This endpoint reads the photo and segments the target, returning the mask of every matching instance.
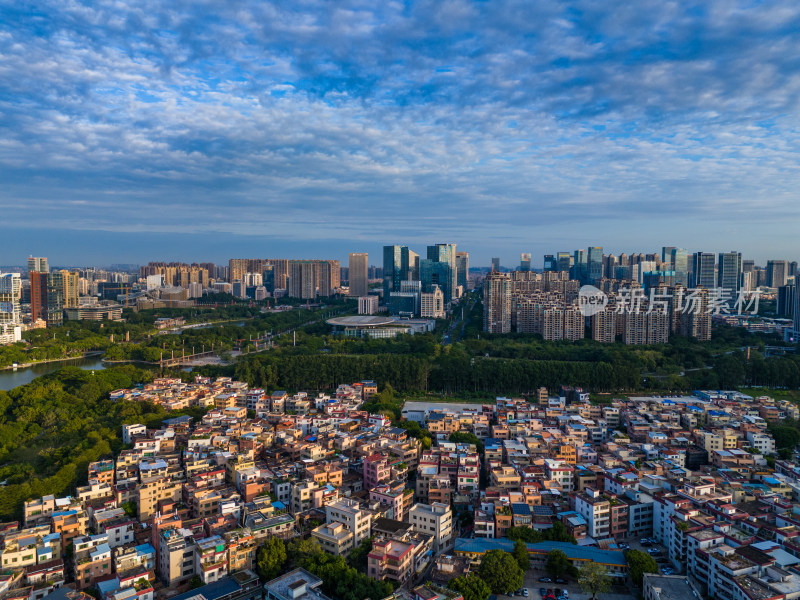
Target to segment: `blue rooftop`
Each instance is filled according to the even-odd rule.
[[[565,552],[570,559],[591,561],[614,566],[626,566],[627,564],[622,551],[614,550],[603,550],[596,548],[579,546],[565,542],[543,542],[539,543],[527,543],[529,553],[544,554],[556,549]],[[491,550],[500,549],[512,553],[515,542],[506,538],[496,539],[477,539],[457,538],[454,547],[455,552],[477,553],[485,553]]]
[[[237,583],[233,577],[226,577],[216,582],[205,585],[174,597],[170,600],[188,600],[197,598],[200,594],[206,600],[213,600],[233,593],[241,589],[241,586]]]
[[[154,548],[151,544],[147,543],[146,544],[142,544],[135,547],[136,552],[141,555],[150,554],[154,554],[155,552]]]

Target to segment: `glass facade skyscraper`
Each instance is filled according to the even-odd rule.
[[[388,298],[391,292],[400,290],[400,282],[409,279],[409,250],[407,246],[392,245],[383,247],[383,288],[384,298]]]
[[[716,284],[715,271],[715,257],[713,253],[698,252],[693,255],[694,271],[694,279],[693,284],[695,287],[702,286],[708,289],[714,288]]]
[[[597,246],[588,248],[587,265],[586,279],[582,283],[591,284],[595,284],[595,282],[603,277],[603,247]]]
[[[467,252],[461,251],[456,253],[457,285],[461,286],[464,291],[469,290],[469,253]]]
[[[740,290],[742,267],[741,253],[733,252],[719,253],[718,262],[718,270],[717,285],[723,289],[736,291]]]
[[[437,244],[427,247],[427,260],[420,260],[420,278],[425,292],[431,292],[433,284],[438,285],[444,294],[446,304],[452,300],[453,293],[457,286],[456,244]]]
[[[670,267],[674,272],[674,282],[688,287],[688,255],[685,249],[679,248],[671,248],[669,258]]]

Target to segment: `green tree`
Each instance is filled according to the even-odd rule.
[[[611,578],[608,574],[606,567],[598,563],[592,561],[588,561],[578,569],[578,584],[584,592],[591,595],[592,600],[596,599],[598,594],[607,592],[611,586]]]
[[[488,584],[476,574],[469,574],[465,576],[460,576],[450,581],[447,585],[450,589],[460,593],[465,600],[487,600],[492,591]]]
[[[566,553],[561,550],[554,549],[547,553],[545,564],[545,569],[551,577],[561,577],[567,574],[571,574],[573,569],[572,565]]]
[[[628,564],[630,574],[633,581],[637,586],[641,587],[644,573],[658,573],[658,566],[655,560],[649,553],[634,549],[630,549],[625,552],[625,557]]]
[[[526,543],[520,540],[516,540],[512,553],[512,554],[522,571],[527,571],[530,567],[530,557]]]
[[[561,521],[555,521],[553,526],[543,531],[543,536],[544,540],[548,541],[565,542],[573,544],[577,544],[577,540],[571,535]]]
[[[477,573],[487,584],[494,594],[507,594],[521,587],[524,581],[524,574],[518,563],[510,553],[498,549],[489,551],[484,555]]]
[[[347,561],[350,566],[362,572],[366,572],[368,563],[367,557],[372,548],[373,540],[372,536],[362,540],[359,545],[354,548],[349,554],[347,558]]]
[[[190,578],[189,583],[189,589],[192,590],[196,589],[203,586],[203,584],[202,580],[199,575],[194,575]]]
[[[768,427],[769,432],[772,434],[778,449],[794,449],[800,442],[800,432],[793,426],[788,426],[784,424],[770,423]]]
[[[257,568],[262,581],[266,582],[276,578],[281,574],[283,567],[287,560],[287,552],[285,543],[282,539],[271,535],[264,544],[259,547],[257,554]]]
[[[507,538],[514,541],[522,541],[528,543],[538,543],[544,541],[544,538],[540,531],[530,527],[520,526],[512,526],[507,529],[506,534]]]

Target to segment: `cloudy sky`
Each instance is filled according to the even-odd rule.
[[[20,264],[28,254],[47,254],[53,264],[127,262],[170,259],[223,261],[232,256],[345,257],[349,250],[376,253],[384,243],[424,244],[451,241],[472,252],[472,264],[487,264],[492,255],[514,265],[522,251],[531,251],[538,266],[543,253],[599,244],[614,252],[657,249],[666,244],[707,251],[738,249],[754,259],[797,258],[800,223],[800,4],[795,0],[762,2],[649,0],[600,2],[430,0],[426,2],[150,0],[40,1],[0,1],[0,264]]]

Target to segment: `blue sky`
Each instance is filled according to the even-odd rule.
[[[404,243],[421,249],[428,243],[451,241],[472,252],[473,264],[487,264],[495,254],[510,266],[527,250],[539,265],[543,253],[601,244],[613,252],[645,251],[671,245],[706,251],[737,249],[754,259],[797,258],[800,191],[800,4],[796,1],[753,2],[717,1],[557,2],[548,0],[389,2],[312,1],[272,2],[61,0],[0,3],[0,208],[4,224],[0,239],[0,264],[20,264],[28,254],[47,254],[53,263],[139,262],[169,259],[223,261],[232,256],[345,257],[348,251],[377,252],[383,243]]]

